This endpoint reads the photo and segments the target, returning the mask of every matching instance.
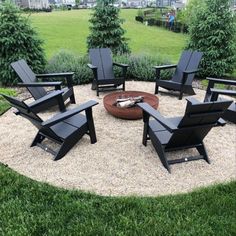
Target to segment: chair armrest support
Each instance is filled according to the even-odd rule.
[[[162,125],[170,132],[172,133],[173,132],[178,129],[175,125],[170,122],[165,118],[157,111],[152,107],[149,104],[145,103],[138,103],[137,105],[146,113],[150,116],[154,118],[156,120]]]
[[[31,83],[18,83],[17,85],[20,87],[55,87],[56,90],[61,90],[61,88],[62,82],[33,82]]]
[[[160,80],[160,74],[161,70],[169,69],[174,68],[176,68],[178,66],[175,64],[171,65],[167,65],[157,66],[152,67],[156,70],[156,80]]]
[[[85,103],[84,103],[78,107],[71,110],[65,111],[67,112],[60,113],[51,118],[47,120],[42,123],[43,126],[48,127],[52,126],[58,123],[75,115],[76,114],[81,112],[85,110],[85,111],[92,108],[94,106],[98,104],[98,102],[91,100]]]
[[[188,75],[193,74],[200,71],[198,68],[197,70],[193,70],[183,71],[183,77],[182,84],[184,85],[186,83]]]
[[[113,65],[117,66],[122,68],[123,78],[126,79],[127,70],[129,66],[128,64],[124,64],[113,62]]]
[[[95,79],[98,80],[97,71],[98,68],[96,68],[98,67],[91,64],[87,64],[87,65],[91,70],[92,68],[93,74]]]

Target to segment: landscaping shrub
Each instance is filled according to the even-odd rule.
[[[38,34],[36,32],[31,26],[28,18],[24,17],[20,15],[20,10],[14,5],[8,2],[5,2],[0,7],[0,82],[3,85],[13,85],[17,83],[17,78],[13,72],[10,68],[10,63],[17,60],[22,58],[25,59],[36,73],[40,72],[44,68],[46,61],[44,57],[44,53],[42,47],[42,41],[38,38]]]
[[[119,11],[121,10],[113,5],[116,0],[97,0],[97,4],[95,8],[91,19],[89,20],[91,24],[90,27],[90,34],[87,39],[88,49],[93,48],[105,48],[109,47],[114,54],[121,54],[130,52],[128,45],[127,40],[124,36],[125,30],[120,26],[124,21],[123,19],[119,19]]]
[[[87,66],[88,62],[88,57],[86,56],[80,56],[71,52],[67,50],[61,50],[61,51],[53,56],[49,61],[47,66],[46,67],[46,71],[50,73],[55,72],[66,72],[71,71],[75,72],[73,79],[74,84],[83,84],[88,83],[92,81],[92,75],[90,70]]]
[[[236,48],[235,39],[236,41],[235,30],[236,28],[234,16],[232,11],[230,8],[231,0],[205,0],[206,6],[204,7],[200,7],[196,9],[196,15],[192,19],[189,26],[190,40],[187,48],[202,51],[204,54],[201,64],[201,76],[206,77],[204,76],[222,77],[227,73],[231,73],[235,67],[236,55]]]
[[[62,72],[73,71],[75,72],[74,79],[74,84],[84,84],[88,83],[92,81],[93,77],[92,71],[87,67],[88,62],[89,64],[88,56],[80,56],[73,53],[69,51],[62,50],[51,58],[46,68],[47,72]],[[125,54],[119,55],[113,57],[114,61],[129,64],[128,73],[127,72],[128,79],[133,79],[143,81],[155,81],[155,71],[152,66],[157,65],[168,64],[171,63],[158,57],[154,57],[142,55],[134,55]],[[170,76],[170,72],[166,71],[163,71],[160,78],[165,79]],[[113,67],[117,69],[115,69],[115,73],[118,77],[122,71],[119,68]]]

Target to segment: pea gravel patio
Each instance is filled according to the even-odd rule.
[[[203,160],[173,165],[171,174],[163,167],[150,141],[146,148],[142,144],[142,138],[143,124],[142,120],[130,121],[118,119],[107,113],[103,106],[102,98],[108,93],[101,93],[98,99],[95,91],[91,91],[91,85],[74,86],[77,105],[91,99],[98,101],[99,105],[93,108],[94,119],[98,142],[92,146],[88,136],[84,136],[77,144],[65,157],[58,161],[53,161],[50,154],[37,147],[29,148],[37,129],[26,120],[13,114],[13,108],[0,117],[0,152],[1,150],[0,161],[20,173],[36,180],[69,189],[78,189],[104,195],[132,195],[153,196],[186,192],[198,187],[205,186],[215,183],[226,182],[236,178],[236,125],[229,123],[225,127],[213,128],[204,140],[211,163],[210,165]],[[176,97],[161,93],[159,97],[159,110],[162,115],[170,117],[183,115],[186,104],[186,100],[179,101]],[[126,83],[126,90],[135,90],[153,93],[155,83],[130,81]],[[171,158],[187,156],[198,154],[192,149],[187,151],[180,151],[167,154]],[[197,93],[196,98],[202,102],[206,91],[195,89]],[[39,114],[44,118],[48,118],[57,111],[56,110]],[[67,108],[75,107],[71,105]]]

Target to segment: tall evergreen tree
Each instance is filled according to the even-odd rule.
[[[206,4],[204,8],[200,7],[201,8],[196,9],[195,15],[192,19],[189,26],[190,38],[187,48],[202,51],[204,54],[204,56],[201,64],[202,66],[201,76],[212,76],[219,77],[223,76],[227,73],[232,72],[235,67],[236,57],[236,31],[235,18],[231,9],[230,10],[231,0],[205,0]]]
[[[21,15],[19,9],[13,4],[9,2],[4,2],[0,7],[0,82],[4,85],[12,85],[17,83],[16,76],[10,68],[10,63],[17,60],[22,58],[26,60],[36,73],[40,72],[44,67],[46,63],[44,52],[42,48],[42,40],[40,40],[36,31],[32,28],[30,24],[29,19]]]
[[[87,39],[88,48],[98,48],[107,47],[111,48],[112,52],[115,54],[121,54],[130,52],[128,45],[127,40],[124,36],[125,31],[122,29],[121,24],[125,21],[119,18],[119,8],[114,7],[115,0],[97,0],[97,4],[95,8],[91,19],[90,20],[91,25],[90,28],[90,34]]]

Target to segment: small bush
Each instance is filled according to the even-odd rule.
[[[62,50],[51,58],[46,68],[47,72],[62,72],[73,71],[75,72],[74,79],[74,84],[85,84],[91,82],[93,79],[93,75],[91,70],[87,66],[88,62],[89,64],[88,56],[80,56],[73,53],[69,51]],[[128,72],[127,73],[128,79],[131,79],[143,81],[155,81],[155,71],[153,68],[154,65],[161,65],[171,63],[166,60],[164,60],[159,57],[154,57],[143,55],[135,55],[123,54],[125,55],[114,56],[113,59],[116,62],[124,63],[129,64]],[[162,80],[170,77],[170,71],[163,71],[161,75]],[[122,71],[120,69],[115,67],[115,73],[118,77]]]
[[[19,8],[8,2],[1,4],[0,7],[0,84],[5,85],[15,85],[17,82],[17,78],[13,72],[10,68],[10,63],[17,60],[21,59],[25,59],[37,74],[38,73],[43,70],[46,63],[44,52],[42,48],[42,42],[39,38],[37,32],[32,28],[28,19],[20,14]]]

